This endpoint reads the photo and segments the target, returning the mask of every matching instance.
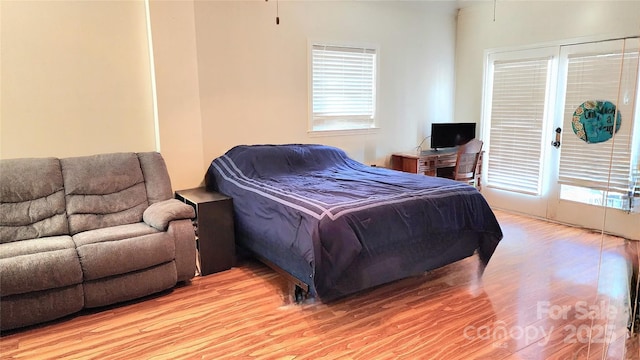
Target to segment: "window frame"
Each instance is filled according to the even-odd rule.
[[[380,46],[376,44],[319,40],[315,39],[309,39],[308,42],[308,106],[308,134],[311,136],[326,136],[341,135],[366,134],[379,129],[377,118],[377,108],[379,84],[379,70]],[[374,51],[373,71],[372,106],[372,118],[369,126],[361,127],[330,127],[326,129],[318,129],[314,115],[314,93],[313,89],[314,69],[314,53],[313,55],[314,46],[323,46],[339,48],[365,49]]]

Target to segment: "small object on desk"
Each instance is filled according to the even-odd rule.
[[[195,261],[200,264],[199,271],[202,276],[230,269],[235,265],[235,248],[233,206],[232,198],[220,193],[207,191],[205,187],[175,191],[175,198],[180,200],[194,207],[196,215],[194,220],[199,258]]]
[[[457,153],[457,148],[446,148],[444,149],[439,149],[441,150],[435,149],[421,150],[420,155],[423,156],[431,156],[436,155],[440,156],[455,153]]]

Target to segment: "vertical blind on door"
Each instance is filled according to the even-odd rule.
[[[550,57],[509,61],[494,61],[493,66],[493,85],[490,122],[490,143],[487,176],[488,186],[525,193],[539,195],[541,187],[541,170],[542,146],[541,142],[545,112],[545,104],[547,97],[547,83]]]

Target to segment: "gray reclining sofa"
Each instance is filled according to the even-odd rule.
[[[0,330],[7,330],[53,320],[79,311],[84,308],[94,308],[138,298],[165,290],[193,277],[195,272],[195,236],[191,219],[195,215],[192,207],[174,199],[169,176],[162,156],[155,152],[140,153],[116,153],[68,158],[33,158],[0,160]]]

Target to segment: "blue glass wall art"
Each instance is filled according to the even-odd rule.
[[[620,129],[621,123],[621,115],[619,111],[616,111],[616,105],[609,101],[593,100],[589,100],[584,102],[574,111],[572,121],[572,127],[575,134],[582,140],[588,143],[600,143],[608,140],[614,135],[614,127],[616,132]]]

